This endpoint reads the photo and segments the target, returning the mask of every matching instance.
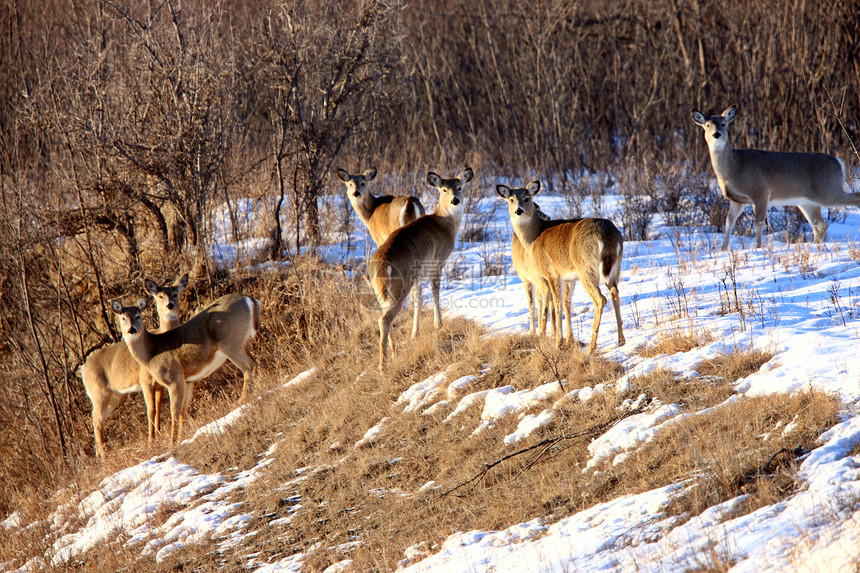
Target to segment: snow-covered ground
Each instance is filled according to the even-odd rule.
[[[590,399],[598,393],[629,391],[637,376],[662,367],[693,378],[695,365],[734,348],[761,348],[775,354],[759,371],[737,382],[733,399],[813,388],[837,394],[843,405],[841,421],[821,437],[819,446],[801,459],[798,491],[786,500],[736,518],[740,498],[732,499],[686,521],[663,512],[683,483],[602,503],[553,523],[537,519],[498,531],[462,531],[429,553],[414,547],[404,554],[403,571],[677,571],[709,566],[715,554],[734,571],[855,571],[860,561],[860,466],[849,454],[860,440],[860,351],[860,266],[857,261],[860,213],[851,210],[843,223],[832,223],[825,245],[785,245],[778,236],[767,236],[765,249],[751,249],[752,239],[733,236],[731,253],[714,249],[722,236],[693,229],[670,229],[656,218],[648,241],[626,241],[621,290],[626,346],[614,348],[617,334],[611,312],[605,313],[598,342],[601,353],[622,363],[627,374],[615,383],[566,391],[554,383],[520,391],[508,386],[471,394],[465,391],[470,377],[453,379],[444,371],[411,385],[396,401],[405,411],[423,413],[446,406],[449,423],[468,405],[483,405],[481,423],[471,430],[478,434],[502,417],[517,416],[519,426],[503,440],[512,446],[554,417],[556,408],[525,414],[537,404]],[[227,494],[260,478],[277,453],[278,443],[260,454],[257,466],[236,476],[206,475],[173,459],[155,458],[108,477],[94,492],[59,492],[64,499],[47,524],[25,524],[16,513],[0,524],[0,535],[24,528],[48,527],[52,546],[45,557],[29,561],[19,571],[61,566],[103,542],[118,538],[159,560],[197,540],[217,538],[223,550],[242,543],[252,518]],[[492,332],[524,332],[529,328],[523,288],[509,264],[510,224],[502,201],[488,194],[475,209],[483,215],[484,241],[459,243],[443,285],[443,313],[460,315],[480,322]],[[603,462],[619,463],[658,432],[670,432],[683,414],[676,404],[656,404],[606,431],[588,446],[593,458],[584,472]],[[700,333],[712,342],[688,352],[644,358],[635,351],[662,333],[680,330]],[[574,325],[581,340],[588,335],[594,310],[581,287],[574,290]],[[250,560],[247,570],[269,572],[300,571],[306,556],[300,553],[274,563]],[[363,260],[365,245],[354,239],[349,251],[339,244],[326,250],[330,258]],[[567,203],[561,197],[539,196],[540,205],[546,213],[565,216]],[[242,408],[200,429],[195,436],[219,431],[244,414]],[[297,392],[315,378],[311,369],[272,392]],[[361,447],[387,431],[383,414],[354,447]],[[601,215],[612,217],[617,202],[605,197]],[[172,508],[169,519],[156,523],[150,517],[164,507]],[[296,468],[294,480],[303,480],[314,468]],[[332,573],[349,567],[344,561],[330,568]],[[501,267],[503,274],[487,274]]]

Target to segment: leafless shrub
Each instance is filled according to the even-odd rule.
[[[354,3],[299,4],[279,10],[273,18],[267,21],[259,41],[264,63],[259,73],[265,84],[265,104],[271,113],[270,140],[276,195],[269,258],[280,259],[282,247],[280,213],[289,188],[293,191],[291,196],[297,253],[300,245],[300,220],[304,218],[308,241],[312,248],[321,243],[319,201],[335,162],[341,155],[348,140],[364,130],[374,130],[375,117],[384,99],[380,97],[386,77],[391,70],[396,38],[390,35],[389,19],[393,17],[393,8],[380,0]]]
[[[623,199],[621,210],[621,218],[625,240],[648,240],[648,232],[656,212],[659,199],[658,181],[656,173],[652,170],[651,166],[641,165],[635,162],[630,162],[622,168],[619,178],[619,185]]]

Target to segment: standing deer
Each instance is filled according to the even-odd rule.
[[[750,149],[731,149],[726,128],[736,119],[737,109],[733,104],[720,115],[706,116],[696,110],[692,112],[693,121],[703,128],[712,164],[721,191],[730,204],[727,216],[722,250],[726,249],[736,222],[745,205],[752,204],[755,221],[756,247],[762,246],[762,230],[768,207],[794,205],[798,207],[812,227],[816,244],[822,242],[826,236],[827,224],[821,216],[821,208],[845,205],[860,206],[860,194],[844,192],[845,181],[844,166],[841,160],[824,153],[773,152]]]
[[[141,391],[140,374],[140,367],[130,354],[125,343],[120,341],[99,349],[90,354],[82,366],[81,375],[87,394],[91,401],[96,454],[99,459],[105,460],[104,431],[104,422],[111,413],[124,402],[129,394]],[[158,332],[164,332],[179,325],[178,296],[187,288],[189,277],[186,273],[169,286],[161,286],[148,279],[144,281],[145,289],[153,296],[159,321]],[[159,419],[162,391],[159,387],[152,399],[155,406],[156,431]]]
[[[546,330],[547,316],[550,304],[548,286],[537,273],[533,263],[530,250],[525,247],[518,237],[517,233],[512,233],[511,258],[512,264],[526,291],[529,314],[529,334],[545,334]],[[565,221],[563,220],[553,220],[541,210],[538,204],[534,202],[535,214],[535,224],[540,225],[542,229]],[[566,282],[564,288],[563,299],[568,328],[568,332],[572,333],[570,306],[570,283]],[[552,317],[553,325],[553,334],[560,323],[553,312]]]
[[[544,222],[538,217],[532,197],[540,190],[540,181],[533,181],[525,188],[512,189],[504,185],[496,185],[497,193],[507,201],[514,231],[531,256],[534,275],[540,277],[549,289],[556,318],[560,319],[562,307],[561,287],[564,281],[581,281],[596,308],[588,352],[593,353],[596,349],[598,332],[606,299],[601,292],[599,284],[603,282],[609,289],[616,316],[619,347],[625,344],[621,320],[618,287],[623,249],[623,239],[620,232],[610,220],[596,218],[586,218],[555,222]],[[560,323],[555,333],[559,347],[564,339],[563,328]],[[573,338],[569,325],[569,337]]]
[[[353,208],[367,228],[377,246],[382,245],[395,230],[411,222],[425,214],[425,210],[419,199],[413,196],[375,196],[367,189],[367,183],[376,177],[377,170],[374,166],[360,174],[353,175],[342,169],[337,170],[337,176],[345,185],[348,198]],[[420,311],[422,300],[422,288],[419,281],[412,289],[412,303],[416,316]]]
[[[147,305],[146,299],[140,299],[135,306],[124,307],[119,300],[113,301],[112,308],[117,315],[124,340],[131,355],[152,378],[141,376],[141,384],[154,382],[165,387],[170,397],[171,417],[171,446],[180,438],[193,384],[218,369],[228,358],[243,372],[244,384],[240,401],[244,402],[251,396],[256,362],[247,350],[259,327],[261,310],[259,300],[249,296],[230,294],[217,299],[189,320],[172,330],[161,333],[147,332],[140,313]],[[149,439],[154,439],[154,406],[149,398],[153,394],[144,387],[149,423]]]
[[[367,228],[373,240],[378,246],[385,242],[392,232],[425,214],[425,210],[419,199],[413,196],[374,196],[367,188],[367,183],[375,178],[377,171],[375,167],[371,167],[361,174],[353,175],[342,169],[337,170],[337,176],[345,185],[348,198],[353,208]]]
[[[410,289],[426,278],[430,280],[434,306],[434,323],[437,329],[441,326],[440,291],[441,274],[444,264],[454,247],[464,211],[463,188],[473,177],[472,168],[466,168],[456,178],[444,179],[432,171],[427,173],[426,182],[439,191],[439,201],[434,213],[420,217],[414,221],[394,231],[372,256],[368,264],[370,280],[384,314],[379,318],[380,338],[379,346],[380,350],[379,369],[383,372],[389,344],[395,350],[394,341],[390,334],[392,323],[400,311]],[[418,336],[419,314],[417,304],[413,320],[412,339]]]

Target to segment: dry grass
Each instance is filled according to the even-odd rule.
[[[795,491],[796,458],[813,447],[818,436],[837,421],[838,399],[822,392],[812,392],[752,398],[732,402],[680,423],[678,432],[664,433],[653,444],[638,453],[651,459],[629,467],[654,466],[654,457],[686,466],[696,483],[679,501],[678,511],[696,514],[716,503],[744,494],[749,494],[742,511],[746,513],[781,500]],[[790,422],[793,429],[785,431]]]
[[[664,331],[657,334],[655,344],[637,349],[640,355],[647,358],[652,358],[663,354],[670,355],[688,351],[694,348],[702,347],[712,341],[711,336],[706,332],[678,329],[679,330]]]
[[[261,364],[258,393],[273,389],[311,365],[319,370],[298,387],[273,392],[252,404],[250,412],[216,437],[204,437],[177,449],[177,458],[203,472],[230,475],[254,467],[268,449],[274,460],[260,479],[232,496],[253,519],[245,545],[224,551],[218,539],[186,548],[159,563],[117,543],[88,554],[79,569],[241,571],[250,555],[269,562],[308,550],[307,570],[318,570],[349,556],[360,571],[394,570],[406,548],[422,542],[430,549],[454,531],[500,528],[542,516],[551,521],[616,497],[688,480],[688,486],[668,511],[688,516],[743,493],[752,494],[741,511],[749,511],[793,493],[797,453],[811,447],[820,432],[836,421],[836,400],[819,393],[728,401],[734,380],[758,369],[770,355],[735,351],[700,365],[701,377],[683,381],[665,370],[634,380],[636,390],[632,396],[600,391],[588,402],[568,401],[549,424],[516,446],[504,446],[503,437],[516,429],[516,416],[509,416],[479,435],[469,435],[481,422],[481,407],[473,407],[447,424],[443,421],[457,403],[455,399],[431,415],[404,412],[394,401],[409,385],[446,370],[448,382],[466,374],[476,376],[464,393],[510,385],[519,390],[563,379],[565,391],[614,383],[624,372],[619,364],[522,335],[488,336],[472,322],[446,317],[440,332],[434,332],[429,308],[424,310],[422,335],[409,341],[410,313],[402,312],[393,330],[400,346],[386,374],[376,372],[378,310],[364,306],[349,280],[341,274],[310,263],[306,267],[264,277],[244,288],[265,302],[265,329],[252,347]],[[600,466],[600,472],[582,472],[591,457],[587,445],[623,416],[622,401],[644,393],[647,403],[678,403],[689,416],[641,447],[624,464]],[[101,477],[152,454],[131,422],[122,422],[108,439],[113,456],[103,468],[90,461],[78,468],[77,490],[90,491]],[[238,372],[226,369],[196,392],[187,437],[200,425],[233,409],[240,389]],[[0,561],[44,552],[44,530],[0,542]],[[357,441],[387,417],[381,436],[370,447],[356,447]],[[702,338],[678,336],[663,342],[666,348],[697,347]],[[29,509],[24,520],[33,521],[50,513],[46,501]],[[551,400],[528,411],[533,414],[552,406]],[[794,420],[794,431],[784,436],[783,429]],[[142,419],[129,405],[127,415]]]
[[[754,349],[727,352],[713,359],[706,360],[697,367],[701,376],[715,376],[730,382],[734,381],[758,371],[762,366],[773,358],[773,354],[766,351]]]
[[[651,398],[659,400],[662,404],[679,404],[684,411],[695,412],[721,403],[732,394],[731,380],[713,377],[699,377],[691,379],[683,379],[671,371],[663,369],[658,369],[648,374],[635,379],[634,383]]]

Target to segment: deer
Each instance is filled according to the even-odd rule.
[[[104,440],[104,422],[111,413],[124,402],[130,394],[141,391],[140,376],[140,367],[132,357],[124,341],[119,341],[94,351],[88,356],[81,369],[81,377],[92,406],[92,420],[94,431],[96,456],[104,462],[106,454]],[[160,285],[149,279],[144,280],[145,290],[152,295],[159,320],[158,332],[164,332],[178,326],[180,322],[178,296],[187,288],[189,277],[187,272],[171,285]],[[158,430],[162,390],[158,389],[154,396],[156,430]]]
[[[586,218],[557,221],[542,221],[537,215],[533,199],[540,189],[540,181],[532,181],[524,188],[513,189],[503,184],[496,185],[497,194],[507,201],[513,229],[531,257],[532,275],[540,278],[544,288],[548,288],[556,317],[560,319],[562,307],[561,287],[563,282],[580,281],[594,304],[595,312],[588,354],[596,352],[598,332],[606,299],[599,288],[601,282],[608,287],[615,312],[618,334],[618,346],[625,345],[620,310],[620,298],[618,288],[623,250],[623,238],[621,233],[610,220],[599,218]],[[556,340],[559,347],[564,343],[564,328],[559,323],[556,333]],[[572,339],[572,332],[568,323],[568,335]]]
[[[134,306],[124,306],[119,298],[112,302],[112,310],[117,316],[123,338],[130,354],[149,376],[141,376],[141,385],[156,383],[166,388],[170,399],[171,419],[171,446],[175,446],[181,435],[194,382],[207,376],[222,366],[228,359],[242,371],[244,380],[240,403],[245,403],[253,391],[253,377],[257,364],[247,348],[259,329],[261,310],[260,301],[253,297],[237,294],[228,294],[211,303],[188,321],[171,330],[153,334],[146,329],[140,313],[148,305],[145,298],[139,299]],[[147,409],[150,443],[154,438],[154,405],[151,401],[152,389],[143,388]]]
[[[377,170],[374,166],[359,174],[351,174],[341,168],[336,171],[337,177],[345,184],[347,196],[354,210],[365,225],[377,247],[383,244],[393,231],[411,222],[425,214],[425,209],[419,199],[413,196],[375,196],[367,189],[367,183],[376,177]],[[417,283],[413,288],[411,296],[415,314],[420,312],[422,301],[421,283]]]
[[[389,344],[395,353],[395,344],[391,332],[391,327],[410,290],[426,278],[430,280],[434,309],[434,324],[437,329],[441,327],[440,289],[442,268],[453,250],[464,213],[463,187],[474,178],[472,169],[467,167],[455,178],[443,178],[431,170],[427,173],[426,182],[439,191],[439,201],[434,213],[425,215],[394,231],[371,257],[368,266],[370,281],[383,312],[378,322],[380,332],[379,349],[379,371],[384,372]],[[416,304],[411,339],[417,338],[419,330],[419,310]]]
[[[546,334],[547,314],[550,306],[548,285],[539,277],[534,269],[530,253],[519,239],[517,233],[512,233],[511,258],[512,264],[526,292],[529,316],[529,334]],[[534,203],[536,218],[544,228],[564,221],[558,220],[554,221],[540,209],[538,204]],[[570,283],[566,282],[563,297],[569,332],[572,332],[570,308]],[[557,317],[552,314],[553,334],[557,326]]]
[[[407,224],[425,214],[425,210],[419,199],[413,196],[395,196],[389,195],[375,196],[367,189],[367,183],[376,177],[377,170],[374,166],[359,174],[351,174],[341,168],[336,171],[337,176],[345,185],[348,198],[353,208],[366,227],[377,246],[382,245],[394,230]]]
[[[828,226],[821,215],[821,208],[848,205],[860,207],[860,193],[845,193],[845,170],[843,162],[832,155],[820,153],[777,152],[752,149],[732,149],[728,136],[728,127],[737,117],[737,107],[733,104],[720,115],[706,116],[698,111],[692,111],[693,121],[703,128],[712,166],[722,193],[729,203],[722,246],[723,251],[728,247],[735,224],[745,205],[752,205],[755,223],[756,248],[761,248],[763,226],[769,206],[797,206],[813,229],[815,243],[821,243],[825,238]]]

